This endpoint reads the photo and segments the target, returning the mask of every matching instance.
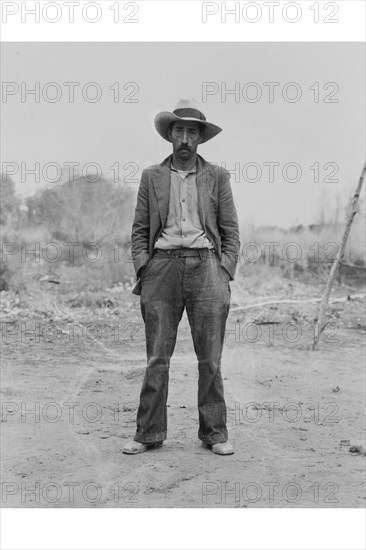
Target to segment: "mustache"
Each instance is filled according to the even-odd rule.
[[[181,150],[188,150],[189,152],[190,148],[186,146],[182,146],[178,149]]]

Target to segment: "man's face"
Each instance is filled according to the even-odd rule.
[[[200,127],[198,122],[175,122],[169,133],[169,136],[173,145],[173,151],[182,161],[186,161],[193,157],[201,140]]]

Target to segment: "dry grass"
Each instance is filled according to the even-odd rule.
[[[305,281],[315,276],[326,277],[332,262],[335,258],[344,228],[343,224],[336,225],[325,225],[312,232],[308,227],[300,231],[292,230],[284,230],[274,227],[256,228],[252,226],[245,226],[241,228],[241,254],[239,264],[239,272],[244,275],[256,273],[262,277],[265,272],[269,278],[275,275],[270,268],[277,267],[285,278],[301,277]],[[352,227],[343,258],[344,263],[357,266],[365,266],[366,262],[365,235],[364,227],[365,223],[365,215],[358,215]],[[344,276],[360,282],[364,281],[364,270],[342,268],[340,277]],[[263,271],[264,266],[268,268]]]
[[[122,234],[109,236],[101,245],[96,259],[96,248],[88,248],[81,243],[76,246],[72,258],[71,247],[51,237],[46,228],[37,225],[16,230],[9,224],[2,227],[2,266],[5,271],[3,275],[10,289],[16,292],[20,290],[25,291],[46,277],[52,278],[63,284],[58,287],[62,292],[75,291],[94,291],[112,287],[119,284],[131,284],[134,279],[134,271],[131,258],[128,227]],[[343,230],[343,223],[336,226],[325,225],[312,232],[309,228],[298,231],[281,229],[277,227],[257,227],[242,225],[241,230],[241,250],[236,277],[238,281],[249,279],[257,285],[271,281],[280,286],[284,284],[284,279],[291,280],[295,278],[304,282],[324,281],[330,268],[330,262],[334,259]],[[355,219],[344,255],[344,263],[365,267],[366,259],[364,226],[366,217],[360,212]],[[357,286],[364,283],[364,270],[342,268],[338,281]],[[53,261],[56,252],[60,257]],[[293,261],[297,254],[298,259]]]

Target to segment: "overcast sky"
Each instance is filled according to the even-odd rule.
[[[120,166],[120,181],[139,168],[133,178],[138,180],[144,167],[162,161],[171,151],[171,146],[155,132],[153,121],[156,112],[173,109],[179,98],[193,97],[202,102],[203,83],[213,83],[203,105],[206,118],[223,128],[223,133],[199,148],[199,153],[207,160],[225,165],[229,169],[239,168],[240,173],[231,175],[232,186],[241,224],[251,222],[257,225],[275,224],[284,227],[317,221],[321,205],[330,213],[337,198],[346,199],[357,183],[364,159],[365,139],[365,112],[364,45],[359,43],[33,43],[2,43],[2,80],[31,88],[40,82],[41,94],[38,104],[31,95],[22,102],[20,91],[2,100],[2,162],[16,162],[20,170],[13,176],[18,194],[25,196],[46,184],[43,180],[39,183],[29,174],[22,183],[20,163],[29,169],[38,161],[42,169],[47,163],[99,163],[106,177],[112,177],[111,165]],[[288,162],[301,166],[302,174],[298,182],[285,182],[281,171]],[[98,102],[87,102],[80,90],[89,82],[97,82],[102,95]],[[63,96],[55,103],[43,99],[42,90],[52,99],[56,88],[43,86],[51,82],[57,82]],[[69,102],[69,89],[64,82],[76,82],[74,103]],[[281,163],[274,170],[274,182],[269,179],[270,162]],[[236,103],[234,94],[224,94],[239,85],[240,95]],[[83,89],[91,100],[96,89],[91,85]],[[266,82],[275,82],[273,103],[269,99],[270,87]],[[296,178],[295,168],[288,167],[287,179]],[[119,81],[120,99],[115,103],[116,85]],[[255,164],[249,169],[248,163],[256,163],[263,172],[256,172]],[[340,179],[339,183],[323,181],[327,178]],[[301,92],[301,98],[296,102],[289,101]],[[315,182],[317,167],[319,162],[319,182]],[[257,102],[248,101],[261,92]],[[285,87],[289,82],[296,82],[298,86]],[[324,90],[324,84],[337,83]],[[331,175],[337,164],[340,170]],[[319,88],[319,101],[314,100]],[[323,102],[325,98],[339,102]],[[122,89],[126,83],[135,83]]]

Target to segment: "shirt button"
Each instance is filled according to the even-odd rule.
[[[185,199],[183,197],[182,202],[185,202]]]
[[[186,221],[185,217],[184,219],[183,217],[182,221]]]

